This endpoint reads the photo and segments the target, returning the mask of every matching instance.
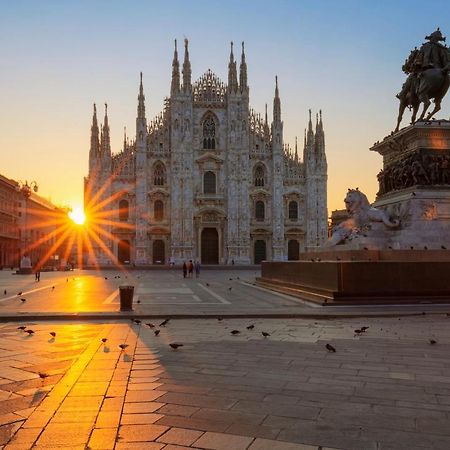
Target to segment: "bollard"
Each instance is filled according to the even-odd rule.
[[[134,286],[120,286],[119,288],[120,300],[120,311],[131,311],[133,310],[132,305],[133,304]]]

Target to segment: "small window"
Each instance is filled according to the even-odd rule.
[[[255,204],[255,217],[257,221],[264,221],[265,217],[265,205],[263,201],[257,201]]]
[[[288,207],[288,216],[290,220],[297,220],[298,218],[298,203],[295,201],[290,201]]]
[[[163,165],[164,164],[158,163],[154,166],[154,185],[157,186],[164,186],[165,184],[165,169]]]
[[[261,165],[257,165],[259,166],[256,166],[254,174],[254,185],[257,187],[264,187],[265,183],[265,171],[263,166]]]
[[[164,205],[162,201],[160,200],[156,200],[154,203],[154,220],[157,221],[162,221],[164,218]]]
[[[204,194],[215,194],[216,192],[216,176],[214,172],[208,171],[204,174]]]
[[[122,221],[128,221],[129,215],[129,204],[127,200],[120,200],[119,205],[119,220]]]
[[[203,123],[203,148],[206,149],[215,149],[216,133],[216,129],[214,119],[211,117],[207,117]]]

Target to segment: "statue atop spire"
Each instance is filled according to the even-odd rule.
[[[138,101],[137,118],[141,119],[145,119],[145,97],[143,87],[142,72],[140,72],[140,85],[139,90]]]
[[[183,77],[183,91],[186,92],[191,92],[192,87],[191,82],[191,66],[189,58],[188,41],[186,37],[184,41],[185,47],[185,49],[183,67],[182,71]]]
[[[241,57],[240,72],[239,81],[240,87],[240,91],[243,92],[248,90],[247,71],[247,66],[245,58],[244,42],[242,42],[242,50]]]
[[[276,75],[275,80],[275,93],[273,105],[273,122],[281,122],[281,104],[279,95],[278,82],[278,78]]]
[[[177,41],[175,38],[175,42],[174,55],[172,65],[172,72],[171,91],[171,95],[174,95],[178,93],[180,89],[180,73],[178,57],[177,46]]]
[[[230,56],[228,68],[228,91],[232,93],[236,93],[238,89],[237,72],[236,63],[234,59],[233,48],[233,42],[231,42]]]

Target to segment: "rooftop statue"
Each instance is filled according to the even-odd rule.
[[[420,104],[423,103],[423,108],[420,116],[419,121],[423,120],[433,98],[435,105],[434,109],[426,116],[425,120],[429,120],[437,112],[441,109],[441,102],[448,90],[450,85],[450,50],[444,43],[446,38],[442,34],[438,27],[437,30],[424,38],[428,41],[423,43],[419,50],[416,48],[410,52],[409,56],[402,67],[403,72],[408,75],[400,93],[396,96],[400,100],[399,113],[395,131],[398,131],[405,108],[408,107],[413,111],[411,120],[411,124],[415,122]]]

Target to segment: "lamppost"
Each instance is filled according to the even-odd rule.
[[[24,200],[24,226],[21,235],[21,249],[20,254],[19,268],[22,269],[22,259],[25,255],[25,252],[27,248],[28,239],[27,220],[27,202],[32,193],[38,191],[38,186],[35,181],[27,182],[17,181],[17,185],[16,190],[23,196]],[[30,271],[31,273],[31,267],[29,267]],[[27,266],[30,264],[26,264]]]

